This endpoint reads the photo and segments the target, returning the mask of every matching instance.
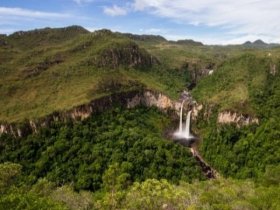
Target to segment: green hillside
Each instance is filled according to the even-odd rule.
[[[222,46],[210,46],[191,40],[168,41],[162,36],[115,33],[105,29],[94,32],[90,32],[79,26],[72,26],[65,28],[46,28],[0,36],[0,123],[17,123],[22,127],[26,119],[35,119],[42,118],[52,113],[58,114],[72,108],[106,96],[148,89],[162,93],[177,101],[184,90],[188,90],[193,99],[202,107],[196,119],[191,121],[192,133],[200,138],[195,146],[198,156],[194,157],[189,148],[172,141],[172,134],[177,127],[179,118],[172,112],[163,113],[155,107],[147,107],[137,106],[128,110],[118,102],[109,101],[113,106],[102,112],[98,112],[83,121],[73,121],[69,118],[62,121],[47,118],[33,133],[16,137],[10,133],[0,135],[0,209],[130,209],[177,209],[200,210],[208,209],[247,210],[278,210],[280,206],[279,166],[280,156],[280,47],[274,44],[269,45],[259,41],[242,45]],[[228,124],[218,122],[218,116],[223,112],[228,112],[244,121],[255,118],[257,123],[242,123],[238,121]],[[218,172],[214,179],[208,180],[205,166]]]
[[[261,176],[269,165],[274,167],[278,165],[280,160],[280,141],[279,124],[280,120],[279,116],[280,92],[279,57],[272,57],[250,53],[246,54],[227,60],[218,68],[214,74],[201,80],[192,92],[194,97],[201,103],[212,106],[211,117],[205,123],[202,116],[198,121],[197,127],[202,138],[201,151],[206,159],[216,168],[226,176],[241,178],[255,178]],[[221,125],[217,123],[217,116],[220,111],[227,111],[236,112],[248,116],[256,116],[260,123],[243,127],[239,127],[236,125]]]
[[[86,103],[93,99],[110,94],[115,88],[109,86],[113,83],[117,83],[121,87],[119,91],[126,91],[141,87],[144,87],[165,92],[172,97],[177,97],[177,92],[184,87],[185,79],[181,76],[183,72],[168,71],[169,69],[160,64],[160,60],[150,54],[131,40],[120,34],[115,34],[107,30],[103,30],[92,33],[90,33],[79,27],[71,27],[63,29],[45,29],[26,32],[18,32],[9,36],[4,38],[7,44],[0,47],[0,71],[1,75],[0,80],[0,121],[6,121],[10,122],[21,121],[27,118],[37,118],[51,113],[55,111],[66,110],[78,105]]]
[[[270,84],[279,78],[278,74],[273,76],[274,67],[276,72],[278,73],[279,59],[274,59],[266,56],[246,53],[236,57],[229,59],[222,63],[217,71],[212,75],[199,82],[198,86],[192,92],[196,99],[204,102],[218,105],[225,110],[229,109],[244,112],[250,114],[257,114],[258,108],[261,104],[260,103],[264,103],[268,100],[260,101],[265,98],[271,96],[266,96],[265,92]]]
[[[257,50],[235,46],[231,47],[207,46],[177,42],[169,42],[161,37],[153,36],[145,36],[116,33],[106,30],[102,30],[91,33],[79,26],[72,26],[67,28],[52,29],[48,28],[24,32],[17,32],[11,35],[0,37],[0,92],[1,96],[0,107],[0,121],[16,122],[29,118],[35,118],[47,115],[55,111],[66,110],[74,106],[86,103],[91,100],[111,93],[105,91],[101,91],[99,86],[105,83],[109,85],[115,80],[123,87],[121,91],[144,87],[161,91],[175,99],[184,88],[194,80],[194,75],[199,75],[201,69],[223,69],[216,72],[222,75],[231,69],[239,70],[238,77],[243,79],[234,78],[230,82],[229,90],[237,89],[233,92],[241,92],[238,96],[233,93],[228,102],[222,102],[226,109],[226,105],[239,100],[246,101],[249,93],[240,80],[245,79],[244,74],[249,74],[248,79],[257,75],[253,83],[261,83],[263,72],[258,71],[266,65],[270,64],[273,59],[279,55],[277,48],[273,49]],[[212,96],[208,101],[212,102],[224,96],[228,92],[224,90],[218,94],[214,94],[220,89],[204,82],[206,86],[210,85],[215,91],[211,92]],[[204,87],[194,92],[198,100],[202,98]],[[255,72],[242,71],[246,68],[261,64]],[[252,55],[251,61],[257,55],[256,63],[248,63]],[[274,55],[269,58],[265,58],[270,51]],[[230,78],[227,79],[219,82],[227,83]],[[246,58],[247,52],[250,57]],[[214,79],[219,76],[215,75]]]

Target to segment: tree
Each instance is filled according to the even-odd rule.
[[[21,165],[13,163],[6,162],[2,164],[0,164],[0,193],[2,190],[2,192],[6,190],[6,188],[10,187],[10,185],[12,185],[15,180],[15,178],[19,175],[20,175],[22,167]]]

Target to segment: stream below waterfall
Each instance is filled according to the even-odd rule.
[[[191,110],[187,112],[186,121],[185,126],[183,126],[183,111],[185,100],[183,100],[180,107],[180,114],[179,127],[173,134],[173,139],[174,141],[179,143],[182,145],[189,147],[194,157],[198,162],[202,170],[206,177],[210,179],[213,178],[218,178],[219,176],[218,172],[215,170],[208,164],[206,162],[200,154],[197,148],[198,143],[199,139],[192,134],[191,131],[191,115],[192,111]]]

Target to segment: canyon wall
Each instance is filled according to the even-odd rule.
[[[218,123],[223,124],[229,124],[233,123],[239,126],[246,126],[252,124],[259,124],[259,119],[254,117],[248,116],[250,115],[245,115],[233,112],[227,111],[223,111],[225,112],[220,112],[218,115],[218,120],[217,118]]]
[[[93,100],[87,104],[74,107],[72,109],[64,111],[58,111],[39,119],[32,119],[19,123],[6,123],[4,122],[0,123],[0,134],[10,134],[16,137],[22,137],[32,133],[37,133],[41,127],[49,127],[52,122],[59,121],[65,122],[69,121],[77,121],[86,119],[94,114],[101,113],[115,106],[118,106],[129,109],[140,105],[148,107],[152,107],[153,106],[164,112],[171,114],[175,114],[179,116],[179,112],[182,101],[185,100],[184,106],[185,110],[192,110],[192,120],[197,120],[199,112],[203,112],[203,119],[208,120],[211,114],[211,109],[205,108],[205,106],[196,102],[192,97],[189,92],[185,91],[182,93],[180,99],[177,101],[172,100],[167,96],[159,92],[150,90],[137,90],[133,91],[117,93],[97,99]],[[217,123],[222,124],[229,124],[231,123],[237,125],[238,127],[253,124],[259,124],[259,119],[228,111],[218,113]]]
[[[29,120],[19,123],[0,123],[0,134],[4,134],[4,133],[13,135],[15,137],[22,137],[27,135],[31,133],[37,133],[41,127],[49,127],[52,122],[59,121],[65,122],[70,120],[75,121],[83,120],[95,114],[103,112],[115,106],[119,106],[125,108],[133,108],[139,105],[150,107],[154,106],[162,111],[167,112],[171,112],[175,113],[179,112],[181,102],[172,101],[170,98],[163,94],[155,91],[147,90],[137,90],[139,91],[134,91],[118,93],[107,96],[97,99],[93,100],[87,104],[77,106],[69,110],[65,111],[55,112],[42,118]]]

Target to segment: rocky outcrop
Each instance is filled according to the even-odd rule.
[[[276,64],[270,64],[270,71],[269,69],[270,74],[273,74],[271,75],[275,76],[277,72]]]
[[[134,42],[130,42],[126,44],[121,44],[104,49],[100,52],[99,51],[99,56],[94,59],[93,64],[101,68],[111,68],[115,69],[121,66],[135,67],[138,68],[150,67],[154,64],[158,64],[159,62],[155,57],[151,55],[143,49],[140,49],[137,44],[133,43]]]
[[[53,113],[45,117],[38,119],[30,120],[20,123],[0,123],[0,134],[4,133],[13,135],[15,137],[22,137],[27,135],[31,133],[37,133],[39,130],[41,128],[50,126],[52,122],[59,121],[65,122],[71,120],[69,121],[74,121],[83,120],[95,114],[100,113],[111,108],[115,106],[120,106],[126,108],[133,108],[139,105],[150,107],[154,106],[165,112],[179,113],[180,106],[180,102],[173,101],[168,97],[162,93],[150,90],[140,90],[138,91],[133,91],[127,92],[117,93],[94,100],[87,104],[75,107],[71,110],[58,112]]]
[[[246,126],[254,124],[259,124],[259,119],[255,117],[251,116],[247,114],[238,113],[233,111],[221,111],[223,112],[218,112],[217,121],[218,124],[233,124],[237,126],[238,127]],[[215,105],[207,104],[200,104],[193,101],[191,108],[192,110],[192,120],[199,120],[197,119],[209,121],[213,114],[217,112],[218,111],[216,106]],[[199,114],[200,112],[200,116],[199,118]]]
[[[203,105],[201,104],[195,104],[197,105],[193,106],[192,111],[192,119],[196,119],[198,116],[199,112],[203,109]]]
[[[189,90],[193,89],[200,80],[205,77],[213,74],[216,68],[216,64],[214,62],[210,61],[206,61],[198,59],[188,59],[184,65],[183,64],[182,69],[187,69],[190,75],[191,81],[188,87]]]
[[[248,116],[250,115],[239,114],[235,112],[225,111],[224,112],[220,112],[218,115],[218,123],[223,124],[235,124],[240,127],[240,126],[244,126],[254,124],[259,124],[259,119],[254,117]]]

